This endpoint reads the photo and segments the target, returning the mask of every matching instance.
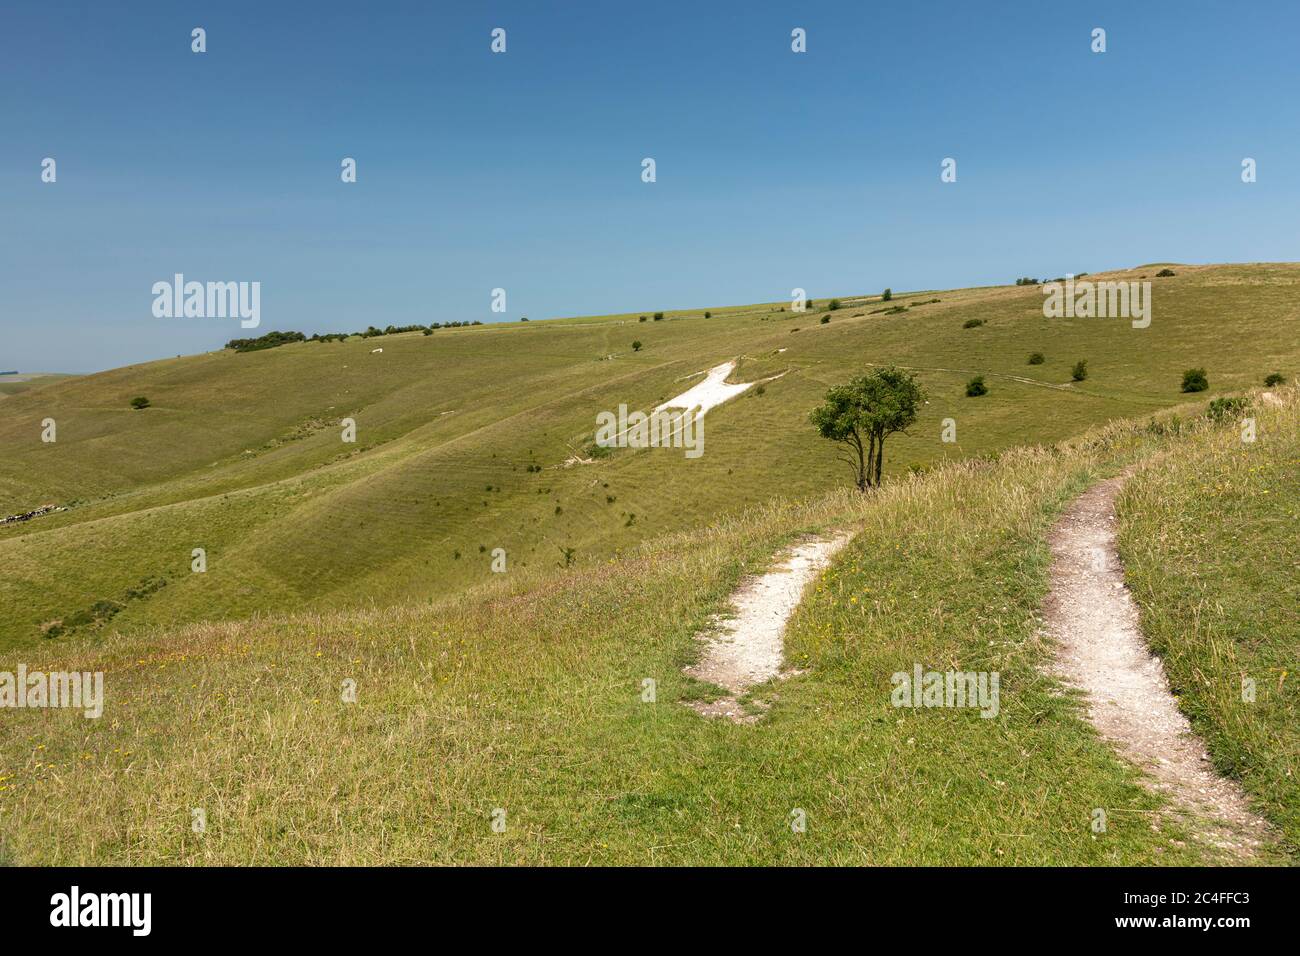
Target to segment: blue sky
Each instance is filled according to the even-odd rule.
[[[1296,3],[1008,2],[483,3],[96,3],[10,2],[0,13],[0,369],[82,372],[220,347],[228,338],[278,329],[310,332],[456,320],[495,320],[696,307],[786,298],[797,285],[814,296],[983,284],[1160,261],[1296,260],[1300,202]],[[150,286],[179,272],[194,280],[262,282],[262,327],[245,333],[234,319],[155,319]],[[358,183],[340,182],[342,157],[357,158]],[[940,160],[957,158],[958,182],[940,183]],[[490,30],[507,29],[507,54],[490,53]],[[205,27],[209,52],[191,53],[190,30]],[[790,52],[792,28],[808,30],[808,53]],[[1239,164],[1255,157],[1260,181],[1244,186]],[[508,313],[490,312],[492,288],[507,289]],[[1107,29],[1107,53],[1090,52],[1092,28]],[[58,183],[40,182],[40,162],[55,157]],[[657,160],[657,183],[640,181],[645,156]]]

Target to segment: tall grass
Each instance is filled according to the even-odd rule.
[[[8,858],[19,863],[154,863],[1119,864],[1199,863],[1213,860],[1081,720],[1077,705],[1040,672],[1046,655],[1035,611],[1047,585],[1046,531],[1064,501],[1095,477],[1120,467],[1157,442],[1137,426],[1106,426],[1064,446],[1011,451],[996,462],[965,462],[890,483],[877,494],[836,493],[753,508],[573,569],[523,567],[457,596],[398,607],[265,617],[107,636],[100,646],[43,648],[29,666],[106,670],[108,701],[99,722],[63,711],[12,711],[0,724],[0,813]],[[763,721],[746,726],[702,719],[680,703],[712,692],[680,672],[698,651],[693,635],[721,610],[742,575],[765,568],[776,549],[804,534],[840,528],[859,534],[807,596],[791,625],[786,649],[801,674],[757,689],[747,703],[768,705]],[[890,674],[917,662],[934,669],[1000,670],[1001,715],[989,721],[968,710],[898,710],[889,702]],[[1091,832],[1096,807],[1109,812],[1108,832]],[[192,832],[193,809],[206,813],[206,833]],[[356,703],[340,699],[348,680],[355,681]],[[490,826],[497,809],[506,811],[504,833]],[[646,679],[655,680],[656,702],[643,701]],[[807,819],[806,832],[791,830],[797,810]]]
[[[1296,686],[1297,651],[1300,647],[1300,408],[1295,388],[1279,390],[1280,407],[1255,397],[1253,407],[1219,425],[1206,421],[1136,473],[1119,499],[1121,550],[1129,583],[1140,607],[1143,630],[1163,662],[1173,688],[1196,731],[1205,737],[1218,770],[1240,780],[1260,811],[1278,824],[1293,855],[1300,849],[1300,699]],[[1242,417],[1255,419],[1256,441],[1242,441]],[[1254,682],[1254,701],[1243,693],[1243,681]]]

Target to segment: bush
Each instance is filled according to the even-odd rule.
[[[653,316],[654,321],[662,321],[664,317],[664,313],[661,311],[659,312],[655,312]]]
[[[1028,365],[1040,365],[1045,362],[1045,358],[1042,352],[1032,352],[1028,358]]]
[[[832,299],[828,305],[828,309],[832,311],[837,310],[841,308],[841,301],[837,298]]]
[[[1268,375],[1264,380],[1264,384],[1267,388],[1284,384],[1286,380],[1284,376],[1276,372]]]
[[[886,302],[892,300],[892,291],[890,288],[886,288],[881,296],[881,300]]]
[[[273,331],[256,338],[232,339],[224,347],[239,352],[253,351],[276,347],[287,343],[306,341],[306,337],[303,333],[295,331],[285,332]],[[383,334],[376,329],[374,334]]]
[[[1078,382],[1084,381],[1088,376],[1087,360],[1080,360],[1073,366],[1071,374],[1073,381]]]
[[[1244,412],[1248,404],[1244,398],[1238,397],[1221,397],[1210,402],[1207,411],[1207,416],[1216,422],[1222,422],[1230,418],[1234,418]]]
[[[978,397],[987,394],[988,390],[985,384],[984,376],[978,374],[968,382],[966,388],[966,393],[967,397]]]
[[[708,319],[711,318],[711,311],[706,310],[704,313],[704,318]]]
[[[821,324],[828,324],[830,321],[830,316],[829,314],[822,316],[821,321],[820,319]]]
[[[133,409],[140,410],[150,407],[151,403],[147,397],[141,396],[133,398],[130,402],[130,405]]]
[[[1185,393],[1199,392],[1208,389],[1208,380],[1206,370],[1202,368],[1187,369],[1183,375],[1181,391]]]
[[[1168,268],[1165,268],[1156,273],[1156,277],[1172,277],[1176,275],[1174,271]]]
[[[1017,278],[1015,285],[1022,286],[1037,285],[1041,283],[1039,279],[1027,277]]]
[[[643,348],[641,340],[634,340],[632,343],[632,347],[634,351],[639,351]]]
[[[963,328],[968,329],[978,327],[984,325],[984,320],[975,318],[964,321]]]
[[[647,316],[643,315],[642,314],[639,318],[639,322],[646,322],[647,320]]]

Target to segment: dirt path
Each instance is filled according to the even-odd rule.
[[[1148,773],[1148,784],[1194,816],[1191,824],[1201,837],[1237,856],[1249,856],[1270,833],[1267,823],[1250,811],[1240,787],[1215,773],[1203,742],[1195,735],[1169,690],[1161,662],[1151,654],[1140,631],[1137,607],[1126,587],[1116,545],[1114,501],[1124,481],[1122,477],[1099,482],[1077,499],[1057,523],[1050,540],[1052,554],[1051,591],[1044,607],[1046,628],[1057,644],[1055,673],[1087,694],[1089,718],[1104,738],[1116,744],[1121,753]]]
[[[787,552],[783,561],[762,576],[748,580],[732,597],[736,614],[718,622],[716,627],[696,637],[704,645],[699,663],[683,669],[688,675],[723,688],[731,695],[716,701],[691,705],[702,716],[724,716],[736,722],[751,722],[757,718],[746,713],[738,698],[750,688],[780,675],[783,661],[783,639],[786,623],[797,607],[807,585],[848,541],[851,535],[841,534],[834,537],[806,542]]]

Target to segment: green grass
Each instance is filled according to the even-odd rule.
[[[637,313],[192,356],[46,384],[0,400],[0,513],[56,502],[69,510],[0,530],[0,668],[105,670],[107,713],[97,722],[63,710],[9,710],[0,724],[0,859],[20,863],[87,863],[1192,864],[1222,862],[1083,722],[1078,703],[1041,672],[1048,655],[1036,615],[1047,586],[1047,532],[1063,505],[1092,481],[1156,454],[1125,494],[1123,548],[1148,627],[1186,707],[1225,772],[1235,773],[1295,845],[1295,697],[1282,673],[1295,658],[1296,409],[1258,409],[1260,442],[1242,448],[1227,425],[1150,429],[1139,420],[1182,403],[1181,370],[1205,365],[1211,385],[1194,407],[1300,365],[1292,302],[1300,266],[1188,266],[1157,282],[1152,327],[1137,331],[1121,320],[1045,320],[1033,287],[900,293],[887,313],[878,298],[848,297],[827,326],[773,304],[670,313],[642,324]],[[859,532],[807,595],[785,638],[798,677],[757,688],[745,703],[770,707],[753,726],[703,720],[682,703],[717,693],[681,673],[698,652],[695,640],[741,580],[805,533]],[[864,497],[806,419],[829,386],[888,362],[915,368],[930,398],[911,434],[889,440],[886,488]],[[649,406],[686,389],[705,368],[736,357],[740,382],[781,375],[707,415],[705,457],[688,462],[678,450],[617,451],[590,464],[565,464],[591,445],[596,411]],[[890,675],[918,663],[927,669],[999,672],[1002,714],[892,708]],[[1242,672],[1259,676],[1259,700],[1247,710],[1230,699]],[[42,638],[41,624],[84,621],[115,604],[113,618]],[[978,373],[990,386],[979,402],[964,398],[965,381]],[[58,443],[39,442],[44,417],[58,421]],[[357,444],[340,441],[342,418],[357,419]],[[495,547],[507,549],[508,573],[489,572]],[[207,549],[208,572],[190,573],[194,547]],[[956,418],[958,443],[941,443],[942,421]],[[1070,366],[1087,358],[1088,380],[1070,385]],[[207,812],[207,834],[191,832],[192,808]],[[1108,811],[1106,833],[1089,828],[1096,807]],[[504,834],[488,826],[496,807],[508,811]],[[644,679],[657,681],[657,703],[641,701]],[[807,833],[790,832],[795,808],[807,814]],[[346,680],[356,681],[357,703],[339,699]]]
[[[1243,442],[1239,418],[1201,428],[1132,478],[1119,501],[1121,549],[1127,578],[1140,607],[1143,628],[1154,650],[1161,656],[1172,687],[1222,773],[1239,779],[1261,812],[1275,822],[1292,854],[1300,853],[1300,696],[1296,688],[1297,649],[1300,639],[1300,433],[1295,389],[1279,390],[1289,404],[1281,409],[1258,400],[1245,415],[1256,419],[1256,442]],[[1243,678],[1255,681],[1255,702],[1243,700]]]
[[[0,808],[8,857],[17,863],[202,863],[1063,864],[1159,865],[1215,862],[1215,852],[1199,844],[1082,721],[1076,704],[1039,672],[1046,654],[1035,612],[1047,585],[1046,531],[1064,503],[1092,480],[1143,454],[1158,442],[1140,427],[1118,424],[1059,448],[1013,450],[997,462],[954,463],[864,496],[849,491],[752,508],[698,529],[660,537],[618,558],[568,569],[522,568],[454,596],[397,607],[283,616],[104,635],[99,643],[47,644],[28,657],[29,665],[106,670],[107,713],[97,722],[63,711],[13,711],[0,725]],[[841,528],[861,532],[809,594],[791,625],[786,648],[804,673],[751,695],[772,705],[762,721],[749,726],[702,719],[681,704],[709,692],[680,672],[698,651],[692,635],[722,609],[741,575],[766,568],[776,550],[803,534]],[[897,710],[889,704],[889,675],[916,662],[938,669],[991,669],[1002,674],[1001,715],[984,721],[971,711]],[[1108,811],[1108,832],[1095,835],[1088,826],[1096,806]],[[207,813],[207,834],[190,831],[194,807]],[[645,678],[657,680],[657,702],[640,699]],[[355,679],[357,703],[340,701],[340,686]],[[508,812],[504,834],[489,827],[495,808]],[[788,827],[795,808],[807,814],[806,833]]]
[[[0,647],[36,647],[45,623],[72,618],[100,601],[118,601],[142,580],[163,577],[168,584],[146,599],[130,601],[105,629],[82,628],[57,639],[84,642],[149,624],[228,619],[275,610],[390,606],[456,592],[486,580],[491,548],[506,548],[512,568],[552,566],[572,547],[578,563],[605,561],[657,535],[680,531],[751,506],[818,493],[847,479],[831,448],[814,435],[806,416],[828,387],[879,363],[914,366],[931,399],[910,435],[891,439],[885,470],[892,474],[1026,443],[1057,441],[1096,423],[1176,405],[1183,368],[1206,365],[1212,396],[1257,383],[1266,370],[1293,374],[1300,360],[1290,305],[1300,266],[1179,267],[1179,276],[1157,281],[1152,327],[1135,331],[1124,320],[1046,320],[1035,288],[1005,287],[897,295],[903,313],[873,315],[880,299],[842,296],[844,307],[826,327],[771,304],[667,313],[663,322],[638,323],[638,314],[449,330],[336,343],[302,343],[249,354],[223,352],[155,362],[45,385],[0,403],[0,514],[58,502],[68,511],[0,530]],[[704,368],[739,357],[738,380],[783,375],[708,414],[705,457],[687,462],[673,450],[621,451],[593,464],[565,468],[564,460],[590,444],[597,410],[648,406],[685,389]],[[963,397],[972,374],[985,374],[991,393],[976,402]],[[1068,368],[1081,356],[1089,360],[1089,380],[1070,385]],[[208,574],[189,572],[192,549],[208,550]],[[340,441],[340,419],[357,420],[357,444]],[[58,442],[40,442],[41,420],[57,420]],[[940,442],[941,422],[957,420],[957,444]],[[1032,349],[1049,355],[1041,367],[1023,364]],[[128,402],[148,395],[153,407],[134,412]],[[985,322],[975,335],[961,329],[968,318]],[[1232,314],[1234,335],[1222,336],[1222,316]]]

